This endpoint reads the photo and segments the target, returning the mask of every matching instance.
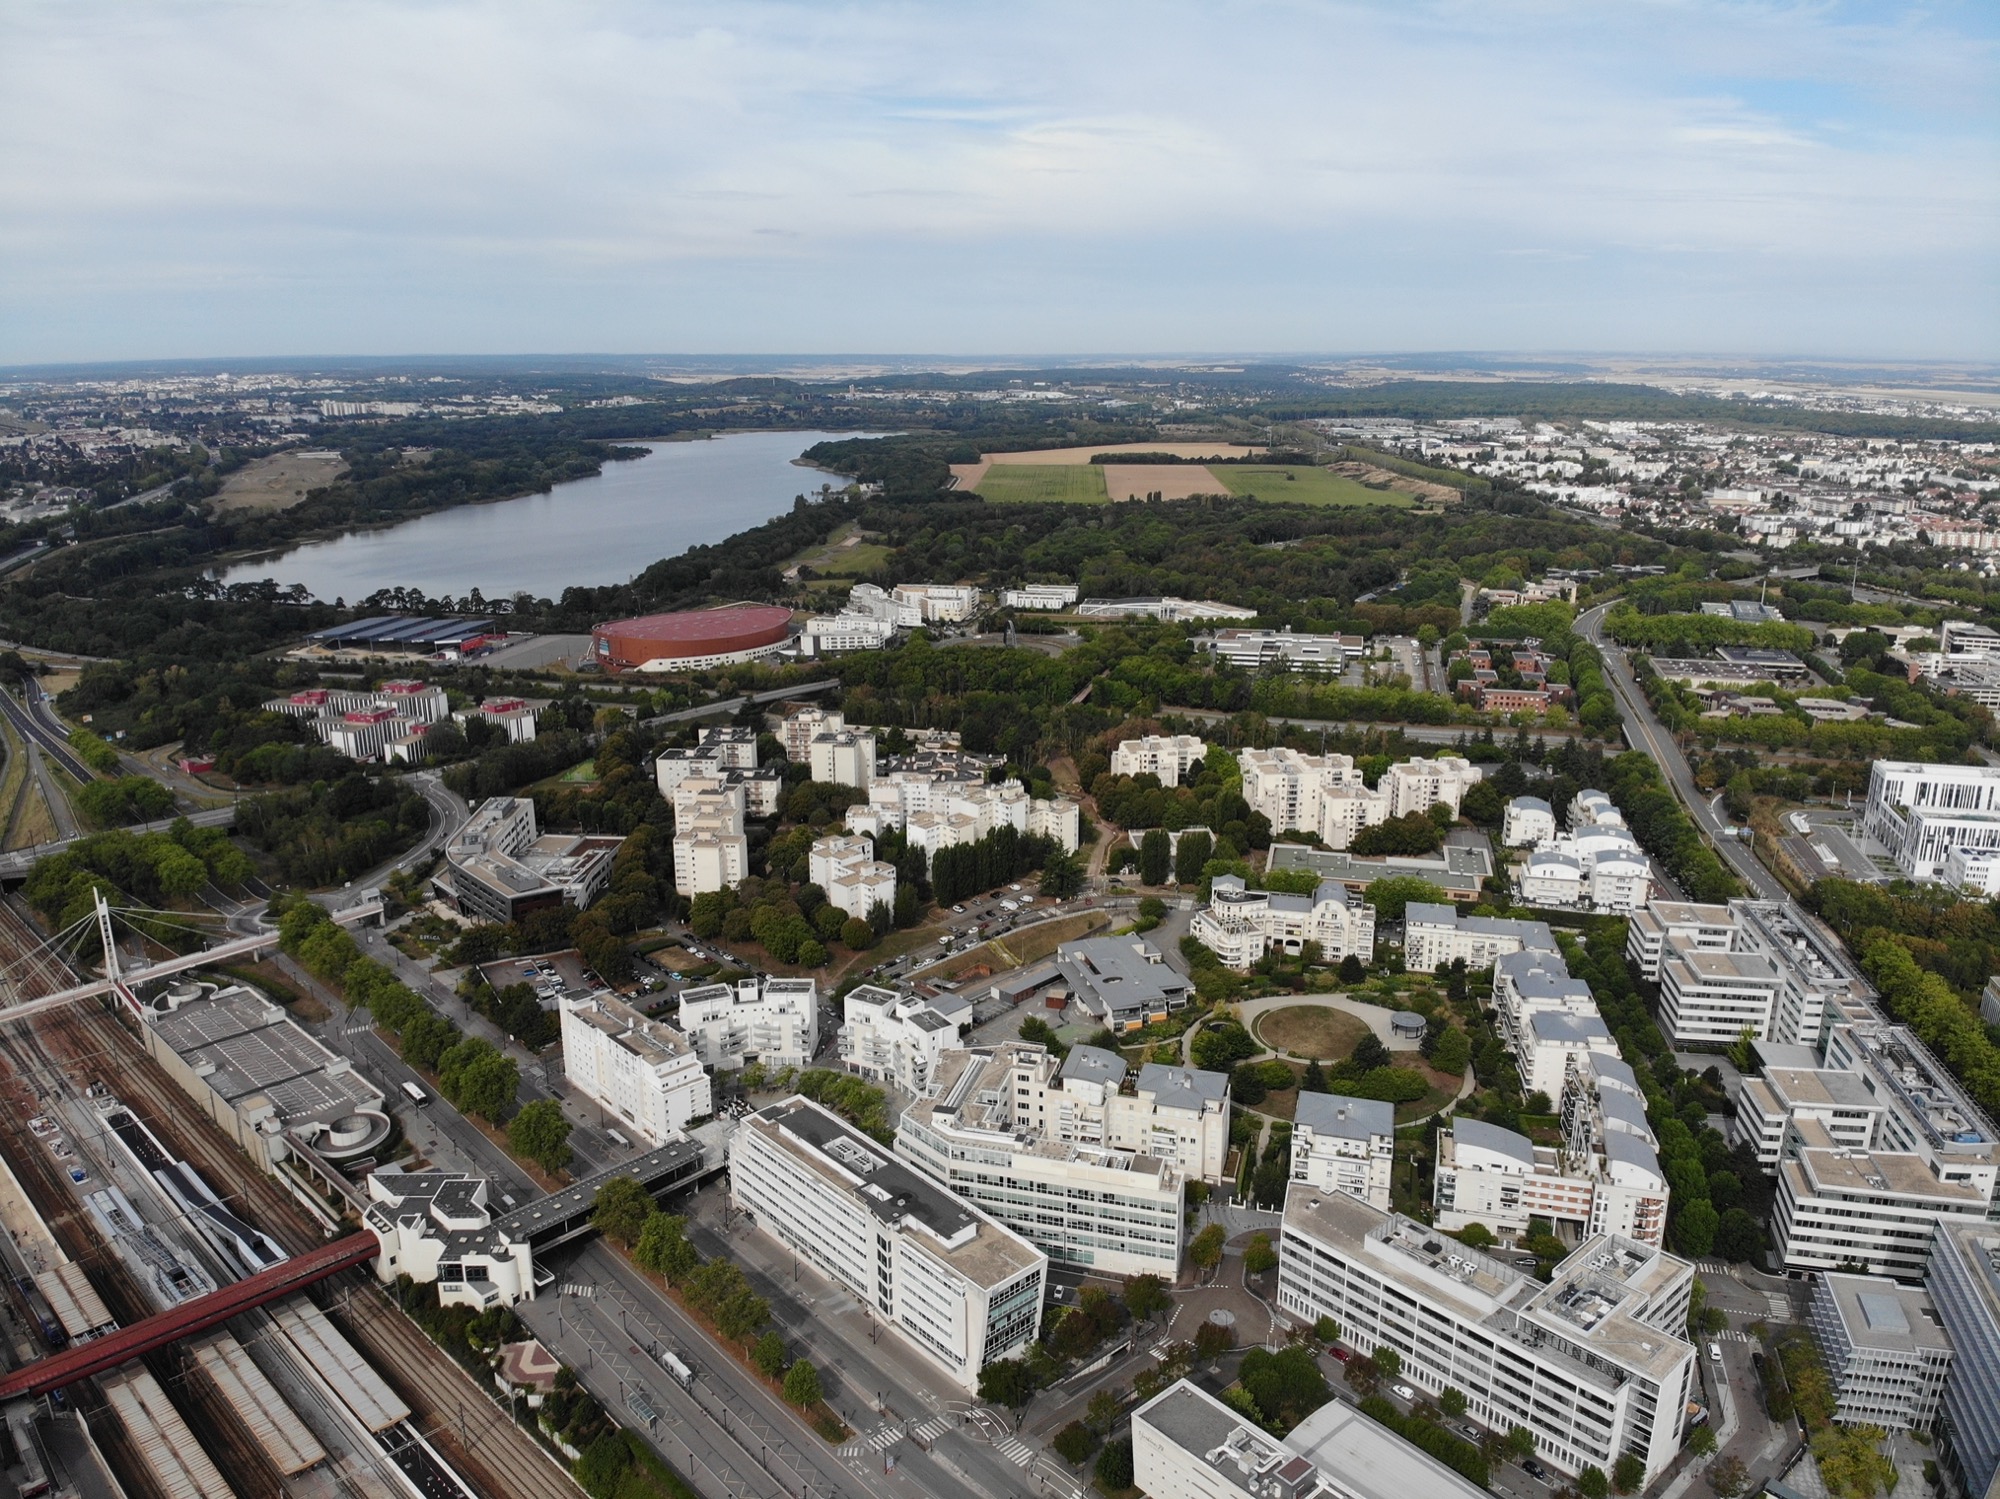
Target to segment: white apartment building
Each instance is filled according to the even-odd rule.
[[[674,823],[673,849],[676,890],[686,897],[733,887],[748,874],[748,844],[745,829],[747,789],[738,782],[705,775],[691,775],[681,779],[672,792]]]
[[[1459,812],[1465,793],[1483,779],[1483,770],[1460,756],[1442,756],[1432,759],[1415,758],[1391,765],[1384,773],[1377,789],[1387,793],[1389,804],[1388,817],[1397,817],[1426,812],[1436,805],[1448,805],[1455,819]]]
[[[1375,910],[1338,881],[1322,881],[1312,896],[1249,890],[1239,876],[1218,876],[1211,882],[1211,902],[1192,918],[1191,934],[1216,954],[1224,966],[1245,972],[1273,948],[1296,957],[1307,942],[1318,943],[1323,961],[1337,964],[1351,954],[1369,963],[1374,955]]]
[[[1342,1400],[1329,1400],[1280,1440],[1185,1378],[1137,1408],[1131,1422],[1135,1487],[1153,1499],[1424,1499],[1481,1499],[1486,1491]]]
[[[1208,746],[1198,735],[1148,735],[1143,737],[1121,741],[1115,748],[1110,759],[1110,772],[1115,775],[1137,775],[1149,772],[1157,776],[1163,786],[1178,786],[1190,768],[1202,763]]]
[[[907,1108],[898,1125],[896,1154],[1021,1234],[1055,1262],[1111,1275],[1157,1274],[1170,1281],[1177,1276],[1185,1233],[1184,1170],[1173,1158],[1110,1142],[1103,1118],[1126,1077],[1125,1063],[1113,1054],[1081,1046],[1059,1065],[1039,1046],[1018,1042],[945,1053],[929,1095]]]
[[[1468,970],[1475,972],[1493,965],[1500,957],[1530,949],[1556,954],[1560,951],[1547,923],[1499,918],[1461,916],[1452,905],[1413,901],[1406,907],[1404,944],[1406,968],[1427,974],[1463,958]]]
[[[1439,1134],[1434,1204],[1437,1226],[1454,1232],[1476,1222],[1503,1236],[1524,1234],[1535,1216],[1572,1226],[1582,1234],[1611,1234],[1656,1248],[1662,1245],[1670,1193],[1655,1150],[1641,1138],[1614,1131],[1603,1134],[1596,1149],[1583,1152],[1535,1145],[1526,1135],[1465,1117]]]
[[[1954,849],[1979,854],[2000,853],[2000,767],[1877,760],[1872,766],[1862,831],[1887,851],[1905,876],[1918,882],[1935,882],[1943,877],[1946,861]]]
[[[1930,1430],[1940,1410],[1954,1351],[1925,1290],[1883,1278],[1824,1273],[1814,1278],[1810,1317],[1814,1335],[1834,1384],[1837,1421],[1843,1424],[1870,1424],[1888,1430]]]
[[[1695,1267],[1657,1249],[1611,1235],[1592,1235],[1558,1266],[1550,1282],[1459,1244],[1430,1226],[1376,1209],[1349,1195],[1294,1182],[1287,1195],[1280,1249],[1279,1308],[1304,1325],[1330,1315],[1351,1347],[1392,1347],[1401,1359],[1401,1378],[1433,1400],[1448,1386],[1466,1394],[1468,1414],[1490,1430],[1529,1429],[1540,1461],[1570,1476],[1592,1465],[1607,1473],[1626,1452],[1640,1459],[1649,1485],[1679,1454],[1686,1403],[1697,1395],[1694,1348],[1683,1338]]]
[[[1317,756],[1282,747],[1269,749],[1246,749],[1238,752],[1243,795],[1251,810],[1267,817],[1274,832],[1286,830],[1317,831],[1320,820],[1320,794],[1323,789],[1338,786],[1362,787],[1362,777],[1351,756],[1336,754]]]
[[[1581,1017],[1600,1014],[1594,995],[1587,983],[1570,975],[1561,952],[1530,948],[1494,960],[1493,1002],[1501,1023],[1501,1033],[1511,1050],[1524,1055],[1531,1047],[1529,1020],[1541,1013],[1558,1013]]]
[[[972,618],[979,610],[980,592],[976,587],[965,585],[919,584],[899,584],[892,589],[891,595],[897,606],[899,621],[911,624],[934,623],[958,623]]]
[[[626,1130],[650,1146],[659,1146],[714,1112],[712,1082],[686,1037],[671,1027],[647,1019],[613,995],[565,996],[560,1002],[564,1070],[570,1082],[605,1111],[617,1115]]]
[[[1589,1068],[1595,1056],[1618,1058],[1618,1047],[1601,1015],[1595,1009],[1581,1014],[1549,1009],[1529,1011],[1516,1057],[1524,1094],[1544,1093],[1552,1102],[1560,1098],[1572,1068]]]
[[[509,743],[533,742],[537,736],[537,715],[525,700],[515,697],[497,697],[487,699],[476,708],[453,714],[454,720],[464,726],[476,720],[501,731]]]
[[[1548,802],[1541,798],[1523,795],[1515,797],[1508,804],[1503,818],[1502,843],[1509,847],[1532,847],[1555,836],[1557,830],[1553,810]]]
[[[713,757],[719,768],[726,770],[755,770],[758,765],[758,731],[751,725],[720,725],[701,728],[698,737],[698,749]]]
[[[1394,1150],[1394,1106],[1388,1102],[1327,1094],[1301,1092],[1298,1097],[1290,1151],[1290,1179],[1321,1191],[1347,1193],[1383,1212],[1389,1211]]]
[[[822,732],[814,737],[809,746],[811,778],[814,782],[852,786],[866,791],[874,780],[876,761],[876,736],[868,730],[843,729]]]
[[[1545,839],[1514,868],[1516,891],[1522,900],[1534,905],[1629,913],[1643,909],[1656,892],[1653,864],[1630,835],[1621,830],[1601,829],[1584,834],[1568,833]]]
[[[960,1391],[975,1392],[982,1367],[1024,1351],[1039,1330],[1048,1261],[1027,1241],[818,1105],[796,1096],[745,1117],[730,1141],[731,1192],[735,1201],[754,1215],[755,1228],[785,1245],[805,1263],[869,1305],[879,1324],[900,1336]]]
[[[1069,798],[1031,798],[1018,779],[991,784],[974,775],[898,771],[871,785],[868,806],[849,808],[845,818],[851,831],[877,833],[890,827],[904,832],[910,844],[933,858],[939,850],[973,843],[1006,825],[1022,835],[1051,837],[1065,852],[1075,852],[1080,840],[1080,808]]]
[[[1071,584],[1027,584],[1017,588],[1003,589],[1000,594],[1000,605],[1005,608],[1052,611],[1060,611],[1075,604],[1079,595],[1078,586]]]
[[[846,728],[844,716],[841,711],[795,702],[786,705],[776,721],[776,729],[787,759],[795,764],[808,764],[811,757],[811,744],[821,733],[838,734]]]
[[[704,1065],[717,1072],[736,1070],[757,1061],[769,1069],[810,1066],[817,1051],[819,1011],[816,982],[810,978],[787,978],[768,975],[689,988],[683,992],[679,1012],[680,1026]]]
[[[1943,1397],[1943,1463],[1965,1493],[1991,1499],[2000,1484],[2000,1402],[1993,1395],[2000,1387],[2000,1225],[1952,1223],[1937,1234],[1926,1284],[1935,1310],[1955,1353]]]
[[[819,886],[830,902],[852,918],[867,920],[875,905],[893,908],[896,895],[896,866],[874,859],[875,841],[866,835],[838,835],[815,840],[808,854],[809,881]]]
[[[844,1001],[844,1022],[838,1038],[839,1055],[844,1065],[869,1081],[889,1084],[907,1094],[919,1097],[931,1088],[943,1056],[958,1045],[971,1019],[971,1001],[954,993],[942,992],[931,1000],[866,983],[849,992]]]

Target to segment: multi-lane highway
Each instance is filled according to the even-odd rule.
[[[1576,622],[1577,631],[1603,654],[1607,677],[1620,704],[1630,742],[1660,765],[1668,782],[1713,847],[1760,900],[1783,900],[1787,893],[1742,841],[1728,835],[1731,827],[1696,787],[1686,758],[1653,711],[1632,676],[1624,651],[1603,636],[1603,624],[1612,602],[1585,611]]]

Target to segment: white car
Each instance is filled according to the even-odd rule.
[[[1396,1383],[1391,1386],[1392,1392],[1405,1401],[1414,1402],[1417,1397],[1416,1391],[1406,1383]]]

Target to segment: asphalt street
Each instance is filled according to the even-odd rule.
[[[1605,661],[1607,676],[1620,704],[1629,740],[1662,767],[1672,788],[1713,847],[1761,900],[1785,900],[1787,892],[1759,862],[1748,846],[1725,831],[1733,828],[1695,785],[1685,757],[1652,710],[1633,679],[1623,650],[1603,636],[1603,621],[1613,603],[1605,603],[1582,613],[1575,624],[1579,634],[1599,649]]]

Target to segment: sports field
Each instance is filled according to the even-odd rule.
[[[1262,501],[1335,506],[1382,506],[1406,507],[1414,503],[1413,496],[1393,490],[1374,490],[1354,480],[1322,468],[1298,466],[1270,467],[1259,465],[1216,465],[1210,470],[1232,495],[1253,495]]]
[[[1059,465],[996,463],[989,466],[977,485],[977,492],[991,503],[1020,502],[1102,503],[1108,499],[1102,466],[1089,464]]]

